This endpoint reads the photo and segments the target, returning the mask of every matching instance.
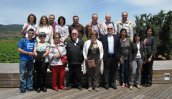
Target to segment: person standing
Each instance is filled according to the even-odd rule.
[[[130,87],[128,88],[133,89],[133,85],[134,85],[138,88],[140,89],[141,88],[140,83],[141,85],[141,76],[142,66],[145,60],[145,47],[143,41],[142,43],[141,35],[137,33],[134,35],[133,41],[131,47],[132,47],[131,54],[132,52],[131,61],[131,70],[130,83]]]
[[[49,23],[52,27],[53,29],[53,34],[55,34],[56,30],[56,28],[55,28],[57,24],[55,21],[55,16],[56,15],[53,14],[49,15]]]
[[[103,45],[104,53],[104,58],[103,56],[104,64],[104,85],[105,89],[107,89],[108,91],[109,87],[109,86],[115,89],[117,89],[116,84],[116,75],[118,67],[118,62],[119,44],[120,42],[118,41],[120,41],[118,36],[114,34],[114,29],[112,24],[109,24],[107,27],[107,34],[102,37],[101,40]]]
[[[75,29],[78,31],[78,38],[81,39],[82,39],[82,38],[84,34],[84,29],[83,24],[82,26],[79,22],[79,17],[77,16],[73,16],[73,24],[70,26],[69,31],[69,32],[72,37],[72,30]]]
[[[92,31],[94,32],[90,33],[90,37],[88,38],[91,38],[84,43],[83,52],[84,60],[83,73],[85,74],[87,70],[88,86],[88,91],[92,91],[90,90],[95,89],[97,92],[99,89],[99,75],[100,73],[103,74],[103,53],[104,55],[103,47],[102,43],[97,39],[98,37],[98,33],[96,31]],[[92,61],[92,65],[88,63],[91,59]]]
[[[69,29],[67,25],[66,24],[66,19],[62,16],[61,15],[58,19],[58,25],[56,27],[56,32],[59,32],[61,37],[61,42],[64,42],[62,43],[66,42],[67,39],[69,35]]]
[[[127,30],[123,28],[122,28],[120,32],[120,46],[119,53],[120,69],[120,78],[122,79],[120,79],[122,87],[128,87],[129,83],[129,70],[130,66],[131,54],[131,43],[130,39],[127,38]]]
[[[152,85],[152,79],[153,71],[153,67],[154,57],[157,51],[157,45],[156,38],[153,36],[154,32],[154,31],[152,27],[148,27],[146,31],[146,38],[144,39],[144,43],[146,50],[147,61],[146,62],[143,66],[143,82],[144,86],[148,87]]]
[[[37,28],[37,33],[36,31],[37,37],[36,39],[38,43],[40,41],[39,37],[39,33],[43,32],[47,33],[46,34],[45,42],[52,43],[53,41],[53,30],[52,26],[49,25],[49,22],[47,17],[46,16],[42,16],[40,19],[40,22],[38,27]]]
[[[34,14],[30,14],[27,19],[27,22],[24,24],[22,29],[21,32],[24,38],[25,36],[27,39],[28,35],[28,31],[29,29],[33,29],[35,34],[37,33],[36,32],[37,27],[36,22],[36,16]],[[32,37],[34,38],[35,35]]]
[[[134,36],[133,31],[133,26],[132,22],[128,20],[128,13],[126,12],[122,12],[122,18],[117,24],[117,34],[119,35],[122,28],[125,28],[127,31],[127,36],[132,42],[133,40],[133,34]]]
[[[68,88],[66,89],[71,89],[72,87],[72,85],[76,84],[78,89],[81,90],[82,90],[81,77],[81,65],[83,61],[83,54],[82,52],[84,43],[82,39],[79,39],[78,35],[78,31],[75,29],[73,29],[71,33],[71,40],[68,41],[66,47],[68,59],[69,75]]]
[[[64,78],[65,74],[64,69],[65,71],[65,65],[62,60],[62,57],[66,55],[66,52],[65,45],[60,41],[61,37],[59,33],[57,33],[53,35],[54,43],[53,42],[50,46],[50,52],[49,56],[50,62],[50,67],[52,68],[50,68],[52,72],[52,85],[54,90],[57,91],[58,91],[58,87],[59,88],[63,90],[64,90]]]
[[[39,37],[40,41],[35,43],[34,47],[35,61],[34,68],[36,71],[36,75],[37,83],[36,87],[37,87],[36,89],[38,93],[42,90],[44,92],[48,91],[47,90],[47,69],[49,64],[47,63],[49,62],[48,58],[49,50],[49,43],[45,42],[46,34],[45,32],[41,32],[40,34],[39,32]]]
[[[102,31],[104,35],[108,33],[107,27],[109,24],[113,25],[113,30],[114,34],[117,34],[117,29],[116,24],[113,24],[115,23],[111,21],[111,15],[110,14],[106,14],[105,17],[106,22],[103,22],[102,25]]]
[[[34,34],[34,30],[33,29],[29,29],[28,32],[28,38],[21,38],[19,42],[18,43],[18,50],[20,53],[20,61],[19,65],[20,77],[20,93],[24,93],[27,91],[25,90],[32,91],[33,89],[33,83],[32,79],[33,77],[32,73],[33,69],[33,58],[34,54],[33,50],[34,48],[34,44],[35,42],[33,38]]]
[[[92,19],[91,23],[88,23],[85,28],[85,32],[88,39],[90,39],[89,36],[90,38],[90,34],[92,31],[96,31],[97,34],[98,32],[98,39],[102,37],[100,36],[104,35],[100,33],[102,32],[100,31],[102,26],[101,25],[98,21],[98,14],[97,13],[93,13],[92,15]]]

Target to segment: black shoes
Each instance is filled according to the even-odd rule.
[[[105,85],[105,89],[108,90],[109,90],[109,86],[107,85]]]
[[[45,86],[42,91],[45,92],[47,92],[47,88]]]
[[[78,87],[79,90],[82,90],[82,86],[80,84]]]
[[[40,93],[41,89],[39,87],[37,90],[37,93]]]
[[[69,86],[65,89],[68,90],[73,89],[71,88],[73,87]]]

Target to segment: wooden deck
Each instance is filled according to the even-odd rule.
[[[105,90],[104,88],[100,88],[100,90],[98,91],[87,91],[87,89],[83,89],[82,91],[77,90],[79,89],[63,90],[59,90],[58,92],[51,89],[47,89],[49,90],[45,93],[43,92],[39,93],[35,92],[37,91],[27,92],[23,94],[19,93],[19,89],[17,88],[0,88],[0,99],[172,99],[172,84],[154,84],[150,87],[143,87],[140,89],[135,88],[132,90],[131,90],[127,88],[122,88],[121,86],[117,86],[118,89],[116,90],[110,88],[109,90]]]

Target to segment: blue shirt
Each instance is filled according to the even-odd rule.
[[[34,47],[34,43],[35,43],[34,39],[30,40],[26,39],[27,38],[23,38],[19,40],[21,41],[18,42],[18,47],[25,51],[29,52],[33,52]],[[20,60],[33,60],[33,57],[25,54],[20,53]]]

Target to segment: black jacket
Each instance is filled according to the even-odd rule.
[[[75,41],[74,42],[71,38],[67,43],[66,48],[67,52],[68,62],[70,64],[82,64],[84,58],[83,57],[83,51],[82,53],[84,43],[83,40],[79,39],[78,44],[77,42],[76,46],[74,45]]]
[[[109,55],[108,50],[108,35],[107,34],[103,36],[100,38],[101,43],[102,42],[104,51],[104,55],[103,58],[105,62],[108,58],[108,53]],[[119,58],[119,45],[120,41],[118,36],[117,35],[113,35],[114,39],[114,58],[117,59]]]
[[[131,51],[132,55],[131,60],[132,62],[135,58],[137,54],[138,50],[137,44],[134,42],[131,43],[132,47],[131,45],[132,49]],[[143,42],[140,42],[140,51],[141,57],[143,61],[147,61],[146,60],[145,47]]]

